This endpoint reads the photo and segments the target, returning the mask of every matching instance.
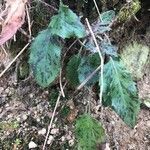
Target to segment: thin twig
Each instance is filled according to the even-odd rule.
[[[76,39],[69,47],[66,51],[64,55],[63,54],[63,58],[62,63],[64,63],[64,61],[68,52],[74,45],[78,40]]]
[[[100,94],[100,105],[102,103],[102,99],[103,89],[103,68],[104,62],[102,54],[100,48],[98,44],[95,36],[93,32],[89,22],[87,18],[85,19],[90,32],[92,36],[94,42],[97,50],[99,54],[101,61],[101,81]]]
[[[93,0],[95,6],[99,16],[100,17],[100,21],[102,21],[101,15],[97,4],[95,0]]]
[[[30,40],[32,36],[31,25],[31,21],[29,13],[28,6],[26,4],[26,9],[27,17],[28,25],[28,29],[30,38]]]
[[[50,123],[48,127],[48,129],[44,143],[43,148],[42,150],[45,150],[46,145],[48,138],[52,125],[56,111],[57,108],[61,97],[62,95],[62,93],[60,92],[56,102],[55,107],[53,111],[52,117],[50,121]],[[65,87],[67,83],[65,83],[63,87],[64,88]]]
[[[51,5],[41,0],[38,0],[38,1],[51,8],[56,11],[58,11],[58,9]]]
[[[61,92],[63,97],[65,97],[64,90],[63,92],[62,79],[62,70],[61,68],[59,80],[60,88]],[[76,39],[69,47],[66,51],[63,57],[62,63],[62,67],[66,56],[68,52],[77,41]]]
[[[95,70],[82,82],[77,88],[77,90],[80,90],[92,77],[100,70],[101,66],[100,66],[95,69],[97,70]]]
[[[26,49],[29,45],[31,43],[29,43],[24,46],[24,47],[17,55],[8,65],[1,73],[0,76],[0,79],[10,67],[17,59]]]
[[[8,56],[8,52],[7,54],[6,50],[3,45],[0,46],[1,48],[4,52],[6,56]]]
[[[49,126],[48,125],[48,130],[46,136],[43,147],[43,150],[45,150],[45,148],[48,138],[50,131],[54,118],[56,111],[58,105],[62,94],[60,93],[57,99],[54,110],[52,116]]]
[[[65,96],[62,84],[62,70],[61,68],[60,73],[59,81],[61,93],[64,98],[65,98]]]
[[[101,23],[103,21],[101,15],[97,4],[95,0],[93,0],[95,6],[97,11],[100,18]],[[104,33],[104,34],[110,44],[110,40],[106,33]]]
[[[19,31],[29,39],[29,41],[34,39],[34,37],[30,37],[30,35],[28,35],[28,34],[24,29],[20,28]]]

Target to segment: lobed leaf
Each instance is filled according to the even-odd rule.
[[[138,99],[137,90],[135,84],[132,79],[130,75],[124,67],[120,62],[111,58],[109,62],[104,66],[104,78],[103,99],[103,103],[105,106],[109,106],[112,107],[123,120],[123,121],[131,127],[134,127],[136,123],[137,114],[138,114],[140,107],[140,103]]]
[[[51,29],[52,34],[57,35],[63,38],[63,39],[68,38],[75,37],[79,38],[83,38],[86,35],[84,26],[83,25],[80,21],[79,17],[71,10],[66,5],[60,4],[60,6],[58,14],[53,17],[52,18],[51,22],[50,22],[49,26]]]
[[[115,12],[112,10],[108,10],[110,11],[103,12],[101,15],[102,23],[103,25],[107,25],[111,23],[115,17]]]
[[[47,29],[43,31],[39,33],[39,34],[35,39],[31,46],[31,50],[29,62],[35,78],[38,84],[42,86],[43,87],[47,87],[50,83],[54,81],[56,77],[57,77],[60,70],[60,63],[61,55],[60,57],[61,52],[61,48],[58,42],[58,41],[57,37],[53,36],[50,31],[51,30]]]
[[[103,12],[101,15],[101,20],[99,21],[101,21],[99,25],[98,31],[100,32],[98,33],[102,33],[101,34],[107,31],[110,31],[111,30],[110,25],[113,20],[115,17],[115,12],[112,10],[108,10],[110,11]]]

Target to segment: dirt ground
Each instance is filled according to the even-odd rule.
[[[51,118],[54,106],[56,100],[57,90],[57,86],[52,87],[45,90],[39,88],[39,87],[34,81],[31,76],[24,80],[18,81],[16,75],[15,69],[12,67],[0,80],[0,135],[1,138],[0,143],[0,149],[5,150],[29,150],[29,143],[33,142],[37,146],[33,149],[41,150],[45,138],[47,127]],[[105,144],[104,142],[104,148],[99,149],[104,149],[109,148],[113,150],[150,150],[150,111],[148,107],[143,106],[138,117],[138,122],[134,129],[129,128],[128,126],[124,124],[122,120],[117,116],[115,112],[110,109],[106,108],[101,113],[94,111],[96,102],[95,94],[91,92],[90,96],[87,90],[83,89],[72,100],[69,96],[65,99],[62,99],[57,110],[48,141],[47,145],[47,149],[58,150],[74,149],[73,146],[75,142],[74,131],[74,125],[75,117],[83,112],[83,106],[86,105],[87,99],[91,98],[92,106],[92,115],[96,118],[101,121],[105,128],[107,135],[107,139]],[[147,93],[150,93],[149,88],[149,84],[150,80],[146,79],[145,78],[150,76],[146,76],[137,84],[140,84],[141,96],[147,89]],[[65,113],[68,109],[65,108],[66,106],[71,107],[72,105],[76,108],[69,114]],[[55,94],[53,99],[52,94]],[[68,118],[72,116],[72,119]],[[144,81],[148,80],[148,82]],[[52,103],[50,102],[55,101]],[[78,113],[75,115],[73,114]]]
[[[41,149],[44,141],[47,127],[49,122],[52,115],[52,108],[49,102],[50,100],[49,94],[51,93],[51,89],[43,90],[38,87],[33,81],[32,79],[28,79],[27,81],[15,82],[14,78],[15,74],[12,72],[4,76],[0,81],[0,94],[1,92],[0,100],[1,98],[0,104],[1,108],[0,109],[0,131],[1,141],[0,145],[2,150],[14,150],[18,148],[19,150],[23,149],[24,150],[29,149],[28,146],[31,141],[38,145],[36,149]],[[101,122],[103,123],[106,130],[107,136],[107,146],[109,145],[110,149],[123,150],[150,150],[150,111],[147,107],[142,108],[138,117],[138,121],[136,127],[132,129],[125,125],[121,119],[111,110],[107,108],[103,111]],[[55,118],[51,132],[49,141],[46,149],[56,149],[60,150],[64,149],[73,149],[72,146],[75,142],[73,132],[73,124],[67,121],[67,119],[62,119],[60,115],[59,116],[60,111],[58,108]],[[82,90],[81,92],[82,102],[86,101],[89,96],[86,91]],[[92,114],[98,119],[100,119],[100,114],[96,113]],[[62,103],[60,108],[62,111]],[[95,101],[93,98],[93,104]],[[80,109],[77,107],[78,111]]]

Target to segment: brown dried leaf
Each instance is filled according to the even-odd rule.
[[[2,31],[0,35],[0,45],[4,44],[7,41],[11,38],[13,37],[13,36],[22,25],[24,23],[25,13],[25,5],[27,1],[28,0],[6,0],[6,6],[4,11],[2,13],[1,11],[0,18],[4,19],[1,24],[2,24]]]
[[[78,114],[78,110],[76,109],[72,109],[69,114],[68,113],[67,120],[71,123],[73,123],[75,120]]]

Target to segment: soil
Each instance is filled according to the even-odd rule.
[[[39,87],[34,81],[31,77],[24,81],[19,82],[14,79],[15,73],[10,70],[7,74],[1,78],[0,83],[0,107],[0,135],[1,139],[0,144],[2,150],[14,150],[18,149],[21,150],[25,150],[29,149],[29,144],[32,140],[37,146],[37,147],[33,149],[41,150],[44,141],[47,128],[52,115],[53,110],[52,103],[49,101],[53,100],[50,96],[54,90],[57,94],[57,90],[50,88],[45,90],[39,88]],[[77,115],[73,115],[76,113],[81,114],[84,112],[83,106],[87,104],[87,99],[91,98],[90,99],[92,103],[92,115],[96,118],[102,122],[106,131],[107,135],[107,139],[104,147],[108,146],[110,149],[123,150],[150,150],[150,110],[146,107],[142,108],[138,117],[138,121],[136,126],[132,129],[127,126],[116,114],[115,112],[108,108],[104,108],[104,109],[100,115],[99,112],[95,112],[95,106],[96,102],[95,93],[92,93],[89,98],[89,92],[84,89],[74,97],[74,101],[76,101],[77,106],[74,106],[74,102],[68,98],[66,100],[62,99],[57,110],[50,134],[47,146],[47,150],[60,150],[73,149],[73,144],[75,143],[74,130],[74,122]],[[69,108],[74,107],[68,114],[63,109],[66,102]],[[142,85],[141,81],[138,82]],[[16,142],[19,140],[19,143]]]

